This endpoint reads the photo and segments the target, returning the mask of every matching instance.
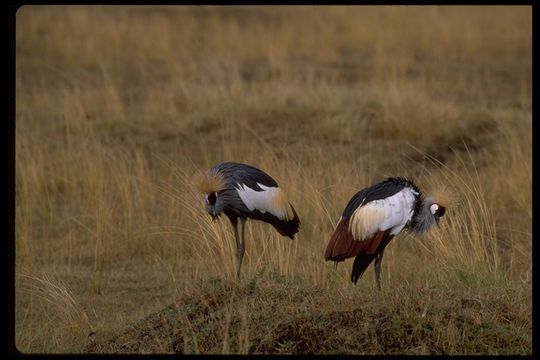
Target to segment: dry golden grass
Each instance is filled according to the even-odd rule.
[[[23,352],[119,352],[125,348],[140,352],[229,352],[479,353],[531,353],[531,258],[532,222],[531,7],[184,7],[24,6],[17,11],[16,56],[16,347]],[[388,246],[382,272],[384,301],[378,302],[372,270],[353,288],[349,279],[351,260],[335,268],[323,260],[324,248],[347,201],[356,191],[387,176],[404,176],[414,179],[426,193],[449,189],[454,199],[438,229],[419,239],[402,234]],[[441,326],[432,334],[444,337],[428,344],[413,338],[430,336],[421,331],[399,338],[399,346],[388,348],[367,325],[362,334],[375,341],[344,349],[317,342],[301,347],[275,347],[285,330],[276,317],[308,316],[293,326],[318,323],[317,311],[334,326],[334,301],[343,302],[342,312],[367,307],[368,315],[395,313],[398,303],[408,304],[396,319],[408,325],[418,310],[450,296],[491,301],[512,316],[480,311],[489,326],[478,331],[474,315],[470,323],[477,339],[473,341],[453,325],[450,308],[440,310],[451,318],[434,318],[430,326]],[[227,218],[214,221],[204,212],[204,202],[193,184],[193,176],[221,161],[249,162],[272,175],[282,186],[301,219],[301,230],[294,241],[280,236],[270,225],[249,221],[241,281],[235,281],[235,243]],[[164,324],[146,346],[142,335],[122,332],[136,321],[179,301],[186,309],[210,296],[215,278],[238,287],[239,298],[220,299],[219,316],[212,321],[178,310],[182,326]],[[271,303],[256,309],[266,293],[281,310],[273,316]],[[209,302],[205,315],[219,310]],[[359,293],[368,305],[353,302]],[[243,293],[255,288],[258,298]],[[327,334],[305,332],[315,339]],[[88,348],[96,335],[102,342]],[[303,300],[295,309],[295,293]]]

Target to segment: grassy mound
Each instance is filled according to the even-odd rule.
[[[413,288],[403,287],[383,289],[380,293],[371,288],[351,286],[347,291],[300,285],[275,275],[240,284],[218,279],[198,284],[198,292],[180,298],[173,304],[136,322],[118,333],[96,334],[85,350],[94,353],[226,353],[271,354],[527,354],[531,350],[530,317],[526,306],[517,306],[511,293],[499,295],[477,289],[463,290],[436,288]]]

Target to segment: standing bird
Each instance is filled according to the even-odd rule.
[[[338,263],[352,257],[356,257],[353,264],[351,276],[351,281],[355,284],[372,261],[375,260],[375,278],[379,290],[381,289],[380,282],[381,263],[385,248],[394,236],[401,232],[404,228],[409,229],[416,233],[426,232],[431,226],[438,223],[440,218],[444,215],[446,208],[429,197],[423,198],[421,192],[413,182],[404,178],[388,178],[381,182],[358,192],[352,197],[346,207],[326,248],[325,259],[334,261]]]
[[[245,164],[230,162],[223,162],[214,166],[207,172],[201,175],[196,180],[196,185],[199,191],[204,194],[206,210],[215,220],[222,212],[228,217],[232,225],[237,247],[237,276],[240,277],[240,270],[245,249],[244,229],[247,218],[258,220],[269,223],[282,235],[294,239],[294,234],[298,233],[300,221],[294,208],[287,200],[286,196],[274,179],[264,172],[254,167]],[[241,237],[238,232],[238,218],[241,223]]]

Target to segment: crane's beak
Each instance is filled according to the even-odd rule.
[[[213,209],[210,212],[211,217],[212,215],[212,220],[214,221],[218,219],[221,214],[220,212],[216,211]]]
[[[445,214],[446,210],[447,209],[443,206],[439,205],[439,210],[438,208],[437,214],[439,218],[443,216]]]
[[[438,205],[440,206],[439,207],[437,211],[434,215],[436,222],[437,226],[439,226],[439,222],[441,217],[445,214],[446,210],[447,209],[443,206]]]

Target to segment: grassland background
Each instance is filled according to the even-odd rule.
[[[170,7],[24,6],[16,14],[16,347],[24,353],[91,352],[315,353],[482,354],[532,353],[531,228],[532,218],[531,7]],[[351,260],[335,268],[323,260],[324,248],[345,204],[356,191],[389,175],[412,177],[426,193],[446,186],[456,197],[438,229],[423,237],[398,236],[387,248],[382,271],[383,292],[377,293],[370,268],[355,287],[349,281]],[[251,222],[247,227],[247,249],[240,282],[234,279],[234,242],[227,219],[212,223],[191,183],[193,174],[220,161],[246,162],[266,170],[286,190],[301,219],[301,230],[295,241],[280,237],[269,225]]]

